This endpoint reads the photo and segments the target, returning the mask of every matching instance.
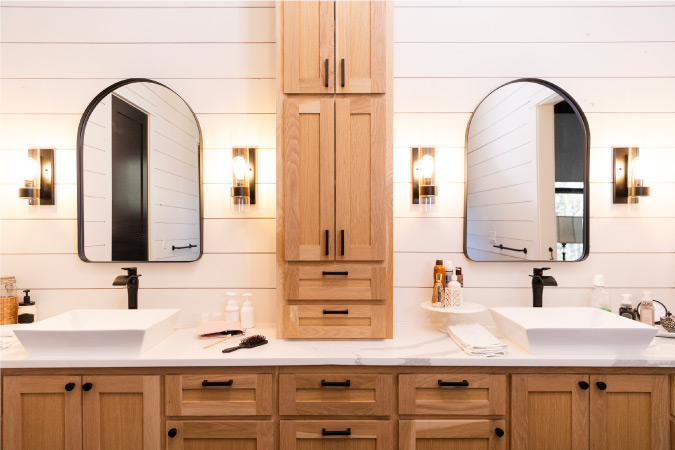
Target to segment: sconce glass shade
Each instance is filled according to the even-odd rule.
[[[28,199],[30,205],[54,205],[54,181],[53,170],[54,156],[53,149],[28,149],[28,155],[19,163],[19,174],[23,180],[23,186],[18,189],[18,197]]]
[[[413,203],[418,203],[420,212],[428,213],[436,211],[438,190],[435,181],[435,147],[420,147],[418,148],[413,148]]]
[[[39,172],[39,165],[37,161],[34,156],[27,156],[22,160],[20,170],[21,174],[21,178],[27,182],[29,181],[32,183],[40,179],[38,178]]]
[[[237,213],[242,213],[249,212],[251,203],[250,194],[250,182],[252,170],[249,164],[249,149],[246,147],[236,147],[232,149],[232,166],[231,211]]]
[[[627,147],[623,148],[614,148],[614,193],[613,202],[634,204],[639,202],[639,197],[646,197],[650,195],[650,187],[646,186],[647,168],[644,161],[639,155],[639,148],[635,147]]]

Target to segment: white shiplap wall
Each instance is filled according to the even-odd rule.
[[[132,3],[115,7],[59,7],[59,3],[18,4],[5,2],[0,9],[1,31],[0,241],[1,273],[17,275],[20,287],[32,287],[43,317],[74,307],[123,307],[126,293],[110,286],[120,267],[113,264],[84,264],[76,255],[75,147],[78,119],[89,101],[106,86],[126,76],[154,78],[178,92],[195,110],[202,126],[204,145],[204,257],[196,263],[141,264],[141,307],[182,307],[185,321],[195,320],[202,311],[218,309],[226,290],[252,291],[257,296],[257,320],[274,322],[275,175],[274,12],[272,3],[199,3],[199,8],[175,7],[188,4]],[[435,258],[451,259],[465,270],[466,299],[493,305],[526,305],[530,303],[529,276],[534,263],[471,263],[462,256],[463,154],[465,128],[471,111],[490,90],[516,77],[540,77],[556,83],[577,99],[587,114],[591,129],[591,256],[583,263],[551,264],[560,287],[546,291],[544,303],[573,305],[584,302],[595,271],[605,274],[616,305],[619,293],[649,288],[675,308],[675,62],[675,5],[631,7],[604,3],[600,6],[472,6],[464,2],[447,3],[396,3],[394,59],[394,178],[395,322],[430,319],[416,304],[427,298]],[[31,144],[57,147],[57,206],[32,209],[15,197],[17,184],[11,166]],[[611,204],[611,145],[640,145],[641,154],[652,161],[652,196],[635,208]],[[260,204],[247,216],[231,215],[228,203],[229,148],[239,144],[259,146]],[[410,145],[436,145],[441,198],[439,215],[422,218],[410,204]]]

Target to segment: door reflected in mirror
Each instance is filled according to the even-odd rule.
[[[466,134],[465,238],[464,245],[466,257],[475,261],[577,261],[585,259],[588,253],[588,181],[589,137],[587,122],[580,108],[570,96],[555,85],[537,79],[524,79],[509,83],[495,90],[482,101],[472,115]]]
[[[81,121],[78,137],[78,244],[80,258],[88,262],[193,261],[200,258],[202,251],[201,212],[201,131],[195,116],[185,101],[171,89],[150,80],[126,80],[110,87],[97,96],[87,109]]]

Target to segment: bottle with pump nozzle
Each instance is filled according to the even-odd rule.
[[[610,294],[605,288],[605,283],[604,276],[600,274],[596,274],[594,277],[593,288],[591,298],[591,307],[599,308],[606,311],[611,312],[611,307]]]
[[[632,295],[627,293],[621,295],[622,299],[620,306],[619,313],[620,316],[633,320],[635,320],[636,317],[632,302]]]
[[[639,312],[640,314],[640,322],[644,323],[651,326],[655,326],[655,310],[653,301],[651,297],[651,291],[643,291],[643,296],[641,300]]]
[[[29,293],[31,291],[28,289],[23,291],[25,295],[22,302],[18,303],[18,323],[23,324],[34,323],[36,319],[37,313],[37,309],[34,301],[31,301]]]

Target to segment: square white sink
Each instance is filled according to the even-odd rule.
[[[135,358],[169,335],[175,327],[180,309],[158,309],[118,310],[96,309],[98,310],[73,310],[15,330],[15,334],[30,356],[37,357],[109,358]]]
[[[533,354],[542,355],[608,355],[641,354],[650,343],[657,333],[657,328],[595,308],[580,307],[531,308],[525,307],[502,307],[489,310],[500,333]]]

